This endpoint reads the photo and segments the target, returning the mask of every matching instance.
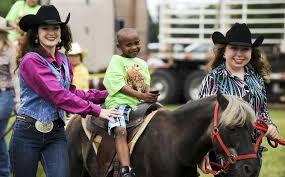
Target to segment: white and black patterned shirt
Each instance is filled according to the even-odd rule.
[[[208,73],[202,82],[201,88],[199,93],[199,97],[201,98],[215,94],[216,94],[219,89],[221,93],[225,95],[232,95],[240,97],[245,96],[248,92],[248,99],[249,103],[252,107],[256,113],[256,117],[260,117],[263,120],[269,124],[275,124],[271,120],[268,113],[267,104],[266,92],[264,82],[262,77],[256,72],[248,66],[245,67],[245,73],[244,80],[242,80],[236,76],[232,75],[226,68],[224,62]]]

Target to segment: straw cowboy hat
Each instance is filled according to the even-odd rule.
[[[33,27],[40,25],[58,25],[67,24],[70,18],[70,12],[68,15],[65,21],[63,23],[61,20],[59,13],[55,7],[56,6],[50,5],[45,5],[41,6],[37,13],[34,15],[30,14],[25,16],[20,20],[19,25],[22,30],[26,32]]]
[[[7,25],[7,21],[4,19],[6,18],[0,17],[0,32],[8,32],[8,30],[14,29],[12,27],[8,27]]]
[[[83,58],[87,56],[87,51],[82,49],[78,42],[73,42],[71,45],[71,51],[68,52],[68,55],[74,55],[81,54]]]
[[[248,27],[245,23],[239,24],[241,23],[235,23],[227,32],[225,37],[222,33],[221,33],[217,31],[212,34],[212,39],[214,44],[228,44],[241,46],[252,47],[257,47],[261,45],[264,39],[264,38],[262,35],[258,36],[254,42],[252,43],[251,39],[252,41],[251,33]]]

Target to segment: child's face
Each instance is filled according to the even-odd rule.
[[[137,56],[140,50],[141,46],[140,47],[140,42],[139,38],[137,34],[128,34],[121,36],[118,45],[117,43],[117,47],[122,51],[124,57],[131,58],[133,58]]]
[[[73,67],[79,65],[81,62],[81,58],[80,54],[75,54],[77,55],[69,55],[68,57],[70,60]]]

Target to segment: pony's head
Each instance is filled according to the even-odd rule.
[[[227,169],[231,177],[257,177],[259,173],[260,167],[259,161],[256,157],[256,152],[255,152],[252,140],[253,128],[253,123],[255,120],[255,114],[253,110],[249,104],[241,98],[233,96],[224,96],[218,92],[217,98],[219,105],[217,128],[218,133],[222,140],[222,142],[217,139],[220,139],[216,136],[213,136],[216,133],[214,129],[212,136],[213,146],[214,151],[218,159],[217,159],[220,164],[225,166],[229,165]]]

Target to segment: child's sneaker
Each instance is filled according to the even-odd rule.
[[[127,166],[123,166],[121,170],[122,177],[135,177],[135,173],[133,172],[132,168],[131,168]]]

